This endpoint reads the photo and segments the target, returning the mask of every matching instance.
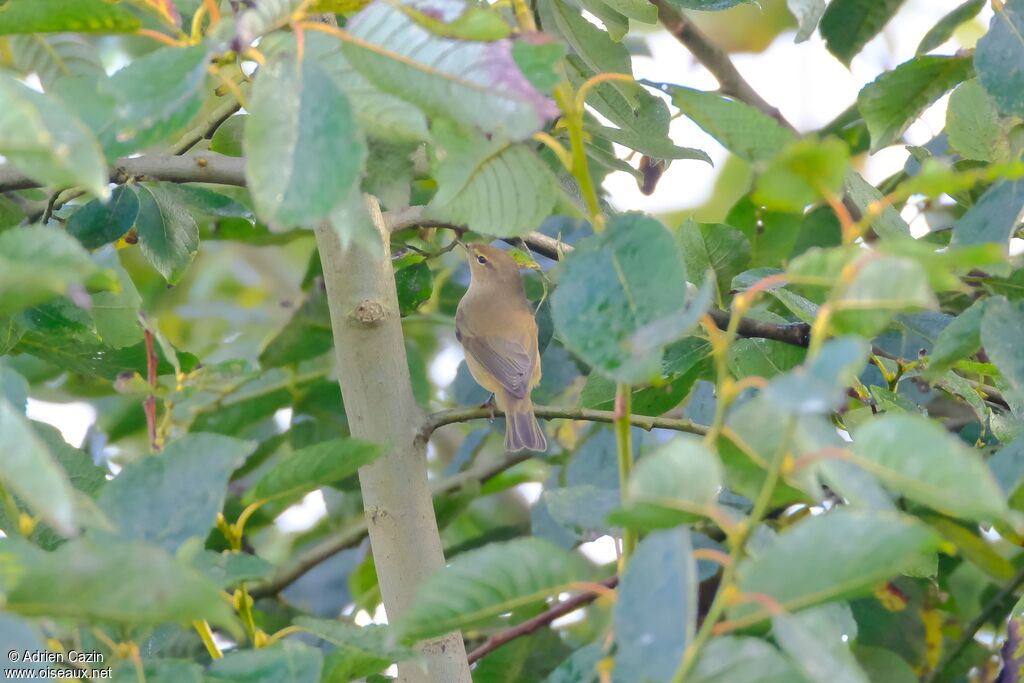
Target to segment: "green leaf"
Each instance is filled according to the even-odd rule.
[[[863,427],[854,431],[853,456],[856,463],[873,474],[891,489],[910,499],[948,515],[972,520],[992,522],[1007,519],[1008,511],[999,487],[980,453],[969,448],[957,437],[946,432],[941,424],[918,415],[902,414],[887,414],[871,420]]]
[[[76,287],[80,287],[84,284],[86,277],[95,272],[96,267],[79,243],[60,230],[41,226],[30,226],[0,233],[0,314],[9,314],[47,301]]]
[[[26,379],[19,373],[3,364],[0,364],[0,399],[6,399],[16,412],[25,413],[27,406],[27,401],[29,389],[29,385]]]
[[[1014,437],[1010,442],[1004,445],[989,459],[988,463],[1006,498],[1013,498],[1024,482],[1024,438]]]
[[[169,284],[177,284],[195,256],[199,246],[198,226],[194,218],[180,202],[160,184],[144,183],[136,186],[139,202],[139,212],[135,223],[142,252]]]
[[[832,319],[833,328],[841,333],[852,333],[872,337],[886,327],[897,312],[937,308],[937,303],[928,281],[927,273],[917,262],[901,257],[880,255],[869,259],[859,269],[852,282],[833,302],[834,313]]]
[[[202,550],[193,559],[191,564],[197,571],[221,588],[227,590],[245,581],[255,581],[265,579],[273,573],[274,569],[270,563],[257,556],[242,552]]]
[[[293,640],[286,640],[271,646],[258,649],[237,649],[227,653],[223,658],[214,661],[208,669],[204,680],[210,683],[278,683],[285,680],[291,683],[320,683],[323,666],[323,656],[319,650],[307,644]]]
[[[588,68],[596,73],[620,73],[632,75],[632,65],[629,53],[625,45],[615,41],[605,31],[588,21],[577,8],[571,7],[560,0],[546,0],[537,6],[545,30],[563,38]],[[636,105],[636,101],[632,94],[640,89],[632,84],[615,83],[613,87]]]
[[[119,292],[103,291],[92,295],[91,313],[98,336],[106,344],[115,349],[130,347],[143,341],[143,332],[139,318],[142,299],[128,273],[122,266],[115,251],[108,251],[97,258],[97,263],[110,270],[116,275]]]
[[[190,434],[170,443],[159,455],[145,458],[126,467],[104,487],[97,501],[99,505],[118,529],[121,538],[149,541],[173,553],[188,538],[196,536],[205,538],[223,507],[230,475],[256,447],[254,443],[214,434]]]
[[[806,206],[816,201],[826,193],[837,193],[845,180],[847,162],[849,153],[846,144],[835,138],[827,138],[821,141],[802,139],[791,145],[769,161],[765,170],[756,181],[752,199],[771,210],[802,212]]]
[[[46,35],[37,34],[11,36],[7,39],[14,67],[16,71],[23,75],[36,74],[45,92],[50,92],[57,81],[62,78],[81,77],[101,78],[106,75],[96,46],[81,35],[70,33]]]
[[[784,531],[754,556],[742,561],[739,567],[739,588],[744,593],[761,593],[772,597],[790,612],[826,602],[869,592],[880,582],[899,573],[916,561],[921,554],[934,549],[938,543],[937,537],[926,527],[905,515],[842,508],[808,517]],[[768,617],[766,610],[759,605],[742,604],[732,609],[731,614],[739,626],[754,624]]]
[[[821,20],[820,29],[829,51],[845,65],[849,66],[852,60],[870,40],[880,32],[904,2],[904,0],[833,0],[828,6]]]
[[[773,646],[758,638],[725,636],[715,638],[709,642],[701,654],[690,677],[693,683],[793,683],[801,679],[791,663]]]
[[[825,342],[819,352],[806,364],[772,379],[765,391],[765,396],[776,409],[786,412],[809,414],[814,413],[827,413],[837,409],[844,398],[846,387],[856,380],[866,364],[870,348],[865,340],[857,337],[848,336],[831,339]]]
[[[260,365],[265,368],[279,367],[293,364],[322,355],[333,348],[333,337],[326,293],[318,288],[314,288],[308,295],[283,328],[269,340],[259,357]]]
[[[615,676],[630,682],[666,681],[671,678],[695,632],[697,615],[697,572],[689,531],[684,528],[650,533],[636,548],[617,588],[614,611],[615,655]]]
[[[979,299],[949,323],[939,334],[935,341],[924,376],[933,379],[940,377],[959,360],[966,358],[976,353],[981,346],[981,327],[982,319],[990,299]]]
[[[666,91],[671,95],[673,104],[698,125],[730,151],[746,161],[755,162],[767,160],[779,153],[794,140],[794,136],[775,119],[744,103],[712,92],[707,92],[679,86],[666,86]]]
[[[95,196],[106,198],[109,194],[106,164],[98,143],[87,127],[59,101],[36,92],[7,75],[0,72],[0,100],[5,103],[0,115],[0,152],[10,164],[37,182],[58,187],[83,186]]]
[[[22,653],[29,652],[46,652],[46,647],[41,630],[33,623],[8,614],[0,614],[0,640],[8,647],[10,652]],[[44,661],[33,661],[34,658],[26,658],[22,661],[12,661],[10,655],[5,655],[0,666],[0,670],[6,678],[30,675],[42,678],[50,667]]]
[[[284,53],[262,68],[253,90],[244,137],[246,153],[246,175],[259,217],[277,228],[309,226],[327,217],[347,196],[357,181],[364,162],[366,149],[347,97],[333,78],[313,59],[298,61],[292,53]]]
[[[701,375],[710,370],[710,346],[707,341],[694,337],[688,337],[668,346],[662,364],[663,382],[651,387],[633,387],[632,392],[631,409],[634,414],[655,416],[663,414],[680,403],[685,398]],[[614,410],[615,382],[597,373],[590,373],[579,398],[578,406],[603,410]]]
[[[358,14],[345,28],[366,45],[346,41],[342,48],[354,68],[379,89],[417,105],[430,117],[444,116],[505,139],[520,140],[528,137],[556,113],[553,103],[535,89],[517,67],[513,58],[511,41],[483,42],[455,40],[437,36],[412,20],[397,7],[384,2],[374,2]],[[452,21],[466,6],[461,3],[452,3],[439,10],[440,20]]]
[[[793,253],[800,235],[801,225],[804,218],[802,214],[768,211],[754,204],[748,196],[743,198],[732,207],[724,222],[740,231],[745,235],[751,246],[751,259],[749,268],[772,267],[789,260]]]
[[[435,35],[471,41],[495,41],[509,37],[512,28],[500,13],[489,7],[467,5],[458,16],[445,16],[443,20],[436,18],[429,12],[420,10],[411,4],[403,8],[404,13],[420,25],[428,29]]]
[[[324,674],[332,680],[353,680],[379,672],[395,662],[411,660],[416,657],[415,651],[395,644],[393,630],[387,626],[371,625],[360,627],[341,621],[298,616],[294,623],[310,633],[334,645],[336,649],[327,653],[324,664]]]
[[[877,683],[914,683],[919,680],[917,675],[907,662],[905,658],[890,650],[879,647],[868,647],[857,644],[854,648],[854,653],[860,666],[866,674],[869,681]]]
[[[924,54],[940,46],[951,38],[958,27],[978,15],[985,5],[985,0],[967,0],[948,13],[928,31],[921,41],[916,51],[918,55]]]
[[[817,27],[826,7],[824,0],[787,0],[787,4],[790,11],[798,19],[798,29],[795,39],[796,43],[804,42],[809,39]]]
[[[139,200],[134,189],[126,184],[115,188],[109,200],[105,202],[99,199],[94,199],[75,211],[65,224],[68,233],[79,240],[86,249],[95,249],[115,241],[129,231],[134,224],[139,211]]]
[[[17,332],[21,335],[14,349],[14,353],[27,353],[76,375],[102,378],[111,382],[124,373],[146,373],[147,354],[143,343],[117,350],[103,343],[95,332],[93,323],[87,312],[75,306],[66,299],[58,298],[49,303],[23,311],[16,319]],[[174,368],[162,349],[158,349],[158,375],[174,373]],[[197,359],[189,353],[178,353],[177,362],[186,373],[195,367]]]
[[[433,290],[433,276],[430,267],[422,260],[417,260],[414,264],[399,268],[396,263],[395,277],[400,313],[403,317],[414,313],[419,306],[430,298]]]
[[[71,483],[66,473],[53,458],[46,444],[36,434],[22,412],[22,408],[14,406],[7,398],[0,398],[0,480],[7,489],[24,501],[31,511],[65,536],[74,535],[78,529]]]
[[[891,71],[885,72],[861,90],[857,102],[858,108],[866,123],[871,136],[871,152],[876,151],[897,142],[909,126],[935,101],[958,84],[971,76],[973,68],[971,56],[919,56],[901,64]]]
[[[108,152],[116,156],[125,155],[140,149],[166,140],[184,129],[202,106],[203,86],[206,80],[209,47],[201,43],[187,48],[166,47],[161,48],[131,62],[112,76],[108,82],[100,81],[99,91],[112,95],[115,103],[111,119],[105,122],[101,137]]]
[[[419,142],[429,139],[426,117],[422,111],[403,99],[378,88],[354,68],[343,52],[341,42],[330,36],[318,33],[308,33],[304,38],[304,49],[306,55],[316,60],[321,67],[331,75],[347,96],[360,127],[370,136],[392,141]],[[264,37],[261,48],[268,58],[282,51],[296,52],[297,47],[294,35],[276,32]]]
[[[553,210],[557,194],[558,181],[540,158],[525,144],[486,139],[482,134],[460,131],[450,124],[435,122],[433,130],[438,143],[445,149],[445,155],[434,168],[439,189],[428,208],[430,216],[471,227],[476,232],[496,236],[520,235],[537,229]]]
[[[351,438],[325,441],[296,451],[266,470],[246,494],[246,500],[251,502],[259,500],[294,496],[336,483],[356,473],[358,469],[372,462],[386,450],[381,445]]]
[[[30,547],[14,550],[11,539],[4,539],[0,544],[0,554],[11,550],[23,569],[15,585],[7,592],[5,609],[22,615],[115,622],[135,626],[153,626],[168,622],[185,622],[202,619],[235,633],[239,632],[233,610],[218,588],[190,568],[178,563],[161,548],[137,541],[97,543],[88,539],[70,541],[49,554]]]
[[[1003,11],[995,12],[991,20],[989,30],[978,42],[975,50],[974,63],[980,83],[992,98],[1002,113],[1024,116],[1024,72],[1017,68],[1009,68],[1024,63],[1024,40],[1021,35],[1024,30],[1024,0],[1007,0]]]
[[[746,269],[750,262],[751,246],[744,234],[726,225],[697,223],[689,219],[679,230],[680,249],[688,272],[691,277],[710,272],[714,278],[719,305],[723,305],[728,299],[733,278]]]
[[[625,510],[615,514],[613,519],[629,526],[639,526],[643,528],[661,528],[673,526],[713,512],[723,480],[722,466],[715,454],[704,448],[698,440],[680,435],[639,461],[628,483]]]
[[[0,9],[0,35],[57,32],[102,33],[132,33],[141,26],[139,19],[124,6],[103,0],[8,0]]]
[[[1005,583],[1012,580],[1016,570],[1014,565],[1007,559],[989,542],[984,538],[976,525],[966,525],[942,516],[931,514],[918,515],[925,522],[938,531],[946,540],[955,545],[961,555],[998,582]]]
[[[572,583],[588,578],[579,558],[539,538],[523,538],[512,541],[488,544],[482,548],[458,555],[445,567],[432,574],[417,590],[417,598],[411,610],[400,620],[398,627],[404,638],[414,640],[428,638],[473,625],[522,606],[537,602],[570,588]]]
[[[159,184],[163,193],[189,209],[191,213],[204,217],[239,218],[252,221],[253,213],[248,207],[230,197],[203,187],[169,182]]]
[[[806,350],[794,345],[767,339],[751,338],[737,339],[729,348],[728,359],[729,370],[736,379],[742,379],[746,377],[762,377],[768,379],[786,372],[800,365],[806,357]]]
[[[620,498],[618,490],[599,488],[589,484],[582,484],[547,490],[542,495],[543,501],[552,519],[565,528],[583,531],[608,531],[610,527],[607,521],[609,513],[619,505]]]
[[[1000,181],[991,186],[971,208],[954,223],[951,244],[957,246],[985,243],[996,243],[1008,254],[1009,241],[1015,232],[1018,225],[1018,217],[1024,207],[1024,180],[1018,181]]]
[[[679,159],[700,160],[712,164],[709,156],[702,150],[678,146],[671,142],[670,138],[658,139],[650,139],[645,135],[630,129],[616,129],[587,122],[586,130],[606,139],[657,159],[675,160]]]
[[[559,77],[556,70],[557,66],[565,57],[566,50],[564,45],[556,41],[535,43],[524,40],[518,40],[513,42],[512,55],[516,64],[533,86],[542,92],[550,93],[559,82]]]
[[[883,193],[869,183],[858,173],[851,169],[848,173],[843,187],[853,203],[865,214],[869,211],[872,204],[884,200]],[[880,238],[887,240],[896,240],[910,237],[910,230],[909,226],[896,209],[890,205],[886,205],[880,216],[872,222],[871,227]]]
[[[237,114],[231,116],[218,126],[210,141],[210,150],[217,153],[233,157],[243,157],[243,141],[245,126],[249,118],[249,114]]]
[[[977,81],[972,79],[964,82],[951,95],[947,109],[946,130],[950,146],[954,149],[965,159],[993,162],[1005,162],[1010,160],[1009,123],[1000,118],[991,99]]]
[[[186,660],[166,659],[147,659],[142,662],[141,674],[133,662],[124,663],[114,670],[113,677],[114,683],[135,683],[143,676],[146,683],[203,683],[203,669],[198,663]]]
[[[598,664],[604,657],[601,647],[595,642],[578,649],[566,659],[545,679],[543,683],[598,683]]]
[[[1009,302],[1000,297],[989,301],[984,313],[981,326],[981,341],[988,356],[1000,371],[1009,388],[1008,397],[1018,416],[1024,407],[1024,348],[1021,344],[1020,334],[1024,324],[1024,301]]]
[[[808,680],[813,681],[827,680],[831,683],[869,683],[869,679],[860,667],[849,646],[856,636],[856,626],[848,606],[835,604],[818,607],[795,614],[779,614],[772,617],[772,632],[775,640],[790,657]],[[854,629],[852,633],[845,629],[844,620]]]
[[[661,320],[685,315],[683,294],[686,290],[686,273],[677,245],[671,234],[658,222],[640,214],[626,214],[611,219],[604,233],[580,241],[561,265],[559,285],[551,297],[554,322],[568,349],[602,373],[618,381],[638,383],[657,378],[660,373],[662,349],[657,347],[637,353],[631,342],[637,333]],[[679,330],[679,337],[687,330]]]
[[[603,116],[609,119],[618,129],[598,125],[589,119],[585,122],[588,131],[595,135],[618,143],[660,159],[695,158],[710,161],[703,152],[675,146],[669,134],[670,118],[669,108],[662,99],[641,88],[627,87],[621,89],[622,83],[605,82],[590,89],[586,102]],[[597,74],[576,55],[569,55],[564,62],[573,88],[579,89],[583,83]],[[596,148],[591,146],[591,156]]]

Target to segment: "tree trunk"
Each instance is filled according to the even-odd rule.
[[[367,196],[367,207],[383,239],[383,255],[376,257],[359,248],[343,249],[336,231],[325,222],[316,231],[331,317],[340,386],[352,436],[389,445],[387,454],[360,470],[359,477],[378,579],[389,621],[395,622],[411,607],[417,588],[426,577],[445,563],[428,483],[425,453],[414,437],[423,419],[412,393],[390,253],[388,232],[376,200]],[[461,634],[455,633],[419,644],[429,670],[426,674],[415,663],[399,665],[399,680],[405,683],[472,683]]]

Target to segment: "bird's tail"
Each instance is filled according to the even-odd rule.
[[[505,409],[506,425],[505,447],[507,452],[515,452],[523,450],[542,452],[547,450],[546,439],[535,416],[531,399],[528,396],[520,399],[507,397]]]

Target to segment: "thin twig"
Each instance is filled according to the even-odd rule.
[[[788,129],[795,131],[794,126],[786,120],[779,110],[768,103],[752,88],[735,67],[728,53],[716,44],[683,14],[669,4],[668,0],[650,0],[657,8],[660,21],[671,34],[692,53],[695,58],[714,76],[719,83],[721,92],[752,106],[775,119]]]
[[[993,597],[963,631],[961,636],[954,646],[950,648],[937,666],[926,676],[922,679],[922,683],[933,683],[947,666],[951,664],[974,639],[977,633],[984,625],[990,621],[1004,603],[1024,582],[1024,566],[1017,571],[1013,578]]]
[[[428,416],[418,435],[419,440],[427,441],[437,428],[450,424],[480,419],[488,419],[495,415],[504,415],[500,409],[478,408],[459,408],[437,412]],[[580,408],[534,405],[534,414],[539,418],[580,420],[594,422],[613,423],[617,417],[615,412]],[[658,417],[633,414],[628,421],[634,426],[649,430],[657,428],[703,435],[706,431],[705,427],[687,419]]]
[[[180,155],[185,153],[203,139],[210,138],[223,123],[242,107],[238,102],[231,98],[214,109],[204,121],[186,133],[167,149],[170,154]]]
[[[367,524],[365,520],[360,520],[336,535],[326,539],[297,556],[290,565],[265,582],[252,588],[249,594],[255,599],[276,594],[296,581],[313,568],[341,551],[358,546],[367,536]],[[437,496],[456,491],[469,483],[484,483],[501,473],[529,459],[531,454],[523,453],[508,454],[499,461],[481,464],[445,479],[432,488],[432,495]]]
[[[489,638],[481,645],[469,653],[468,658],[470,665],[504,645],[516,639],[533,633],[549,625],[559,618],[584,607],[600,597],[601,593],[595,591],[582,593],[557,604],[546,611],[522,623],[499,632]],[[607,589],[615,588],[619,580],[616,575],[599,583]]]

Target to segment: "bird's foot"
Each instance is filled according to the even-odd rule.
[[[488,399],[488,400],[479,406],[482,409],[487,409],[489,414],[489,421],[493,421],[496,416],[496,412],[495,395],[492,393]]]

